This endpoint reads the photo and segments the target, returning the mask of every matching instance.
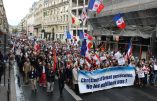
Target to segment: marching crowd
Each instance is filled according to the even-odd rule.
[[[69,41],[65,43],[63,43],[59,41],[51,41],[37,40],[35,39],[31,40],[26,37],[12,37],[12,48],[11,53],[15,54],[15,58],[21,74],[22,74],[23,78],[25,84],[31,84],[32,89],[33,93],[37,91],[37,85],[42,86],[47,88],[47,93],[48,95],[52,93],[55,85],[54,84],[56,79],[58,79],[58,82],[60,94],[62,97],[62,92],[64,87],[64,83],[67,83],[71,88],[75,90],[76,94],[79,94],[78,85],[78,71],[80,70],[84,70],[91,71],[104,68],[109,68],[115,66],[134,66],[135,68],[136,74],[135,85],[137,85],[141,87],[146,86],[151,84],[155,86],[157,86],[157,61],[153,58],[148,59],[150,60],[136,58],[133,56],[126,60],[124,55],[121,50],[114,51],[94,50],[89,51],[88,55],[85,59],[85,57],[80,55],[80,50],[81,52],[80,46],[77,44],[73,44],[73,41]]]

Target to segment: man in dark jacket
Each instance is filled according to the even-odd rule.
[[[31,66],[31,70],[28,72],[31,83],[32,91],[36,93],[37,89],[37,85],[36,87],[37,82],[37,78],[38,74],[36,70],[33,66]]]
[[[65,76],[65,71],[62,66],[58,71],[58,81],[60,94],[61,98],[62,96],[62,92],[64,88],[64,84],[66,75]]]
[[[48,67],[47,65],[48,68],[46,72],[47,84],[47,95],[49,95],[49,93],[53,93],[54,86],[55,74],[51,65],[48,63]]]

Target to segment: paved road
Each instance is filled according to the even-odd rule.
[[[115,88],[107,90],[96,92],[85,94],[80,95],[84,100],[85,101],[157,101],[157,88],[153,87],[140,88],[134,87],[125,87],[123,88]]]
[[[64,89],[63,93],[63,97],[61,99],[59,92],[58,86],[58,82],[56,80],[55,84],[54,93],[51,95],[47,96],[46,93],[46,89],[41,87],[38,87],[38,90],[36,96],[35,94],[31,92],[31,90],[30,86],[23,86],[22,89],[23,87],[23,92],[25,99],[25,101],[75,101],[73,97]]]

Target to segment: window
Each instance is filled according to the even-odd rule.
[[[62,39],[62,34],[60,34],[60,39]]]

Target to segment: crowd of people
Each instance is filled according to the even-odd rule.
[[[61,97],[64,86],[64,83],[67,83],[71,88],[75,90],[76,94],[79,94],[78,83],[78,71],[81,70],[91,71],[99,69],[108,68],[116,66],[133,66],[135,67],[136,75],[135,85],[142,87],[147,85],[152,84],[157,87],[157,61],[153,58],[147,59],[140,59],[136,58],[133,56],[129,57],[129,59],[125,60],[125,56],[119,48],[119,50],[107,51],[99,49],[99,50],[95,49],[91,49],[88,53],[87,57],[85,57],[81,55],[80,54],[81,49],[79,44],[74,44],[74,41],[68,41],[65,43],[63,43],[59,41],[49,41],[33,39],[31,40],[27,38],[27,36],[23,37],[12,37],[12,44],[13,42],[11,53],[15,54],[15,58],[21,74],[22,74],[23,78],[25,84],[31,84],[32,90],[33,92],[37,92],[37,83],[38,85],[43,87],[47,87],[47,95],[53,93],[55,84],[55,81],[58,77],[58,84]]]

